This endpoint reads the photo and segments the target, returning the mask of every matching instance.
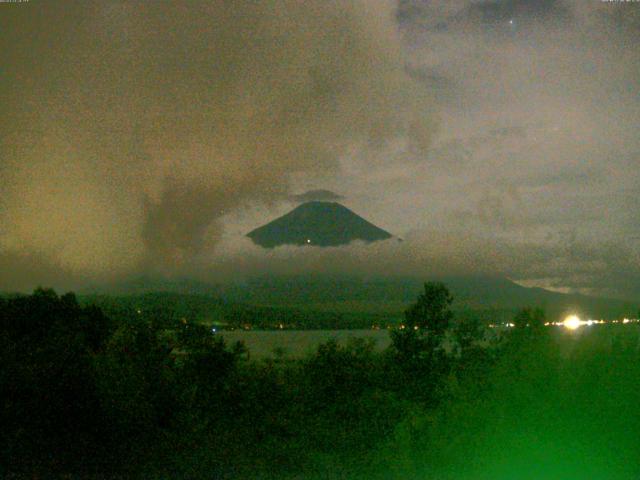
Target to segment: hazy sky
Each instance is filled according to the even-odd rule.
[[[640,4],[583,0],[564,1],[380,0],[234,2],[34,2],[0,5],[0,289],[27,289],[41,283],[64,287],[86,282],[112,281],[142,272],[211,278],[264,271],[354,271],[370,274],[501,274],[528,284],[603,294],[640,295],[640,171],[640,47]],[[249,230],[291,209],[308,190],[326,190],[323,198],[336,198],[372,222],[406,240],[325,250],[287,247],[264,253],[242,236]]]

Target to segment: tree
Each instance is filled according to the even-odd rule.
[[[434,406],[443,391],[443,387],[452,363],[442,347],[443,340],[450,323],[453,318],[453,313],[450,308],[453,298],[445,285],[438,282],[426,282],[424,286],[424,292],[420,295],[415,303],[405,311],[405,321],[404,328],[391,332],[392,346],[396,359],[397,364],[403,373],[398,377],[403,382],[399,386],[403,392],[411,398]]]
[[[100,347],[106,335],[96,321],[106,323],[106,319],[99,310],[85,309],[79,306],[73,293],[60,297],[51,289],[38,288],[32,295],[11,298],[1,304],[0,315],[0,390],[3,394],[0,404],[0,424],[4,425],[0,439],[0,478],[6,476],[5,464],[9,466],[19,477],[31,469],[35,477],[41,471],[56,474],[56,470],[69,471],[90,459],[96,466],[104,457],[100,456],[105,423],[95,383],[94,369],[95,349]]]
[[[415,304],[405,311],[405,324],[407,328],[420,330],[429,336],[437,340],[441,339],[448,327],[450,322],[453,318],[453,313],[450,308],[453,298],[446,286],[442,283],[438,282],[428,282],[424,284],[424,292],[418,298]]]
[[[439,347],[453,317],[453,313],[450,308],[453,298],[448,289],[442,282],[426,282],[424,286],[424,292],[420,294],[416,302],[405,311],[405,318],[404,329],[392,332],[392,342],[397,351],[404,357],[432,356],[433,352]]]

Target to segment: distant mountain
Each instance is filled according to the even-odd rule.
[[[149,311],[164,311],[175,316],[186,316],[208,321],[217,320],[234,323],[243,322],[268,325],[281,321],[303,327],[327,325],[337,329],[341,321],[346,328],[368,322],[381,324],[377,319],[401,319],[403,311],[414,302],[423,289],[423,280],[414,278],[365,278],[341,276],[314,275],[282,276],[266,275],[238,283],[211,284],[195,281],[138,279],[119,288],[80,292],[84,303],[95,303],[104,307],[127,306]],[[458,318],[475,317],[497,322],[511,320],[518,309],[528,306],[543,308],[550,320],[560,320],[569,314],[577,314],[584,318],[612,319],[637,316],[638,303],[628,301],[554,292],[539,288],[524,287],[505,278],[478,276],[440,278],[450,289],[454,297],[453,307]]]
[[[344,320],[359,315],[401,319],[404,310],[415,301],[422,290],[424,281],[435,278],[368,278],[319,274],[294,275],[265,275],[236,282],[213,284],[186,279],[165,280],[142,277],[118,285],[80,291],[81,296],[101,304],[108,304],[110,299],[128,297],[136,303],[148,307],[154,303],[159,308],[182,313],[186,310],[196,312],[196,317],[203,318],[228,317],[230,311],[234,317],[254,317],[253,324],[262,316],[265,322],[271,322],[276,312],[314,312],[323,325],[331,317],[324,314],[340,314]],[[548,291],[544,289],[524,287],[504,277],[467,276],[436,278],[448,286],[454,297],[453,307],[459,317],[473,316],[494,321],[510,320],[518,309],[528,306],[543,308],[550,320],[561,320],[566,315],[575,313],[583,318],[612,319],[638,316],[638,302]],[[296,325],[309,325],[313,322],[296,318]],[[251,312],[238,314],[238,310]]]
[[[218,328],[247,328],[279,329],[286,328],[309,329],[354,329],[369,328],[373,325],[383,326],[396,324],[398,319],[383,312],[340,312],[303,308],[254,305],[228,301],[214,294],[193,294],[168,291],[151,291],[146,293],[116,294],[82,294],[77,297],[82,306],[93,305],[100,307],[108,316],[123,318],[133,318],[151,321],[160,326],[164,325],[168,328],[177,321],[185,320],[212,326]]]
[[[409,305],[414,302],[422,290],[424,281],[416,278],[381,278],[333,277],[325,275],[275,276],[268,275],[250,281],[241,285],[227,286],[220,291],[221,295],[234,301],[257,305],[303,308],[328,311],[386,312],[390,314],[400,314]],[[477,276],[473,277],[453,277],[436,279],[446,284],[454,296],[454,310],[481,313],[499,320],[511,319],[517,310],[527,306],[543,308],[551,320],[558,320],[573,312],[585,318],[617,318],[637,316],[638,304],[629,301],[555,292],[539,288],[528,288],[502,277]]]
[[[246,234],[255,243],[265,248],[272,248],[282,245],[313,245],[323,247],[345,245],[356,240],[371,242],[392,238],[391,234],[367,221],[349,209],[336,202],[310,201],[299,206],[290,212]]]

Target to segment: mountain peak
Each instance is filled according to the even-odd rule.
[[[265,248],[272,248],[282,245],[313,245],[323,247],[345,245],[357,240],[369,242],[391,238],[391,234],[367,221],[346,207],[337,202],[321,201],[314,200],[302,204],[286,214],[246,234],[255,243]]]

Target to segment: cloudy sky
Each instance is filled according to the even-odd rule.
[[[88,282],[112,281],[143,273],[217,278],[266,271],[347,271],[424,276],[452,274],[499,274],[529,285],[610,295],[640,296],[640,174],[640,48],[640,4],[589,0],[401,0],[285,1],[176,3],[109,2],[0,4],[0,289],[28,289],[40,283],[70,288]],[[338,201],[406,241],[323,250],[285,247],[264,253],[242,235],[316,194]]]

